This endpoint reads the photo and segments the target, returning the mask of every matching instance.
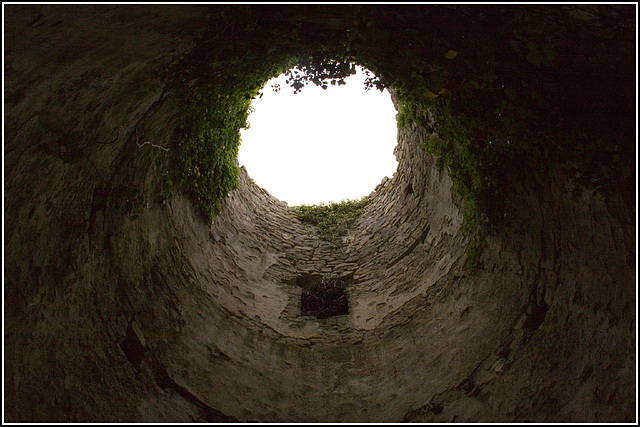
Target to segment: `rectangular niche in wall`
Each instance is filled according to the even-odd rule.
[[[352,275],[335,278],[329,278],[318,275],[305,273],[296,278],[296,285],[303,288],[301,296],[301,316],[314,316],[319,319],[348,314],[348,297],[344,287],[352,283],[353,279]]]

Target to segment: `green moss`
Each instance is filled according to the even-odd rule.
[[[325,240],[336,244],[341,242],[343,236],[345,236],[350,225],[360,216],[369,200],[367,197],[357,200],[347,200],[336,203],[312,205],[305,205],[295,206],[291,208],[298,219],[304,223],[313,225],[317,227],[319,237]]]

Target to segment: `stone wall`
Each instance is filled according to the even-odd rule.
[[[157,146],[168,147],[176,110],[170,96],[148,71],[172,62],[177,52],[190,49],[207,16],[205,7],[55,7],[7,6],[5,190],[5,421],[174,422],[206,421],[317,422],[633,421],[635,412],[635,247],[633,215],[619,198],[586,191],[573,197],[572,184],[559,177],[551,185],[534,183],[523,189],[517,212],[524,226],[487,237],[477,268],[469,266],[465,253],[471,237],[463,233],[461,208],[449,178],[419,146],[428,134],[417,126],[398,132],[398,172],[376,188],[362,216],[353,225],[341,246],[320,240],[313,227],[299,222],[287,206],[253,183],[242,169],[239,188],[228,197],[214,226],[202,221],[193,205],[180,194],[164,202],[154,163]],[[323,319],[301,315],[301,287],[294,282],[303,273],[332,277],[353,276],[347,289],[349,313]],[[35,124],[44,110],[83,134],[88,147],[78,162],[66,163],[41,150],[39,143],[56,137]],[[145,207],[137,219],[122,213],[108,190],[128,185],[138,188]]]

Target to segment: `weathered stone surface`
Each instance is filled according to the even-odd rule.
[[[527,222],[526,230],[489,236],[476,269],[469,268],[465,251],[470,239],[461,230],[462,214],[449,178],[419,146],[428,134],[414,126],[398,131],[397,174],[377,186],[363,215],[355,222],[344,245],[336,248],[318,239],[312,227],[300,223],[286,206],[253,183],[242,169],[239,188],[229,196],[215,225],[203,224],[192,204],[179,194],[164,204],[153,168],[153,146],[138,146],[135,138],[168,147],[169,124],[176,113],[151,71],[191,48],[208,15],[201,7],[83,6],[27,6],[7,5],[5,70],[8,98],[5,102],[5,421],[178,422],[202,421],[323,422],[634,421],[635,411],[635,246],[633,214],[617,197],[585,192],[575,200],[559,180],[551,188],[522,188],[524,202],[517,211]],[[347,287],[349,314],[322,319],[300,315],[301,288],[293,284],[302,272],[337,277],[352,273],[354,282]],[[82,161],[67,165],[39,151],[34,116],[45,109],[94,140]],[[141,191],[145,208],[137,220],[117,213],[103,188],[134,183]],[[129,92],[144,84],[145,94],[133,102]]]

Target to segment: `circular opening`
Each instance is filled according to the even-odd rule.
[[[346,78],[344,85],[329,85],[327,89],[310,85],[297,94],[288,84],[284,74],[267,82],[261,94],[253,100],[248,129],[241,131],[242,142],[239,151],[238,160],[257,184],[269,191],[274,196],[290,205],[327,203],[367,196],[385,176],[391,177],[397,168],[397,161],[393,153],[397,140],[396,110],[387,91],[365,90],[365,73],[360,66],[355,75]]]

